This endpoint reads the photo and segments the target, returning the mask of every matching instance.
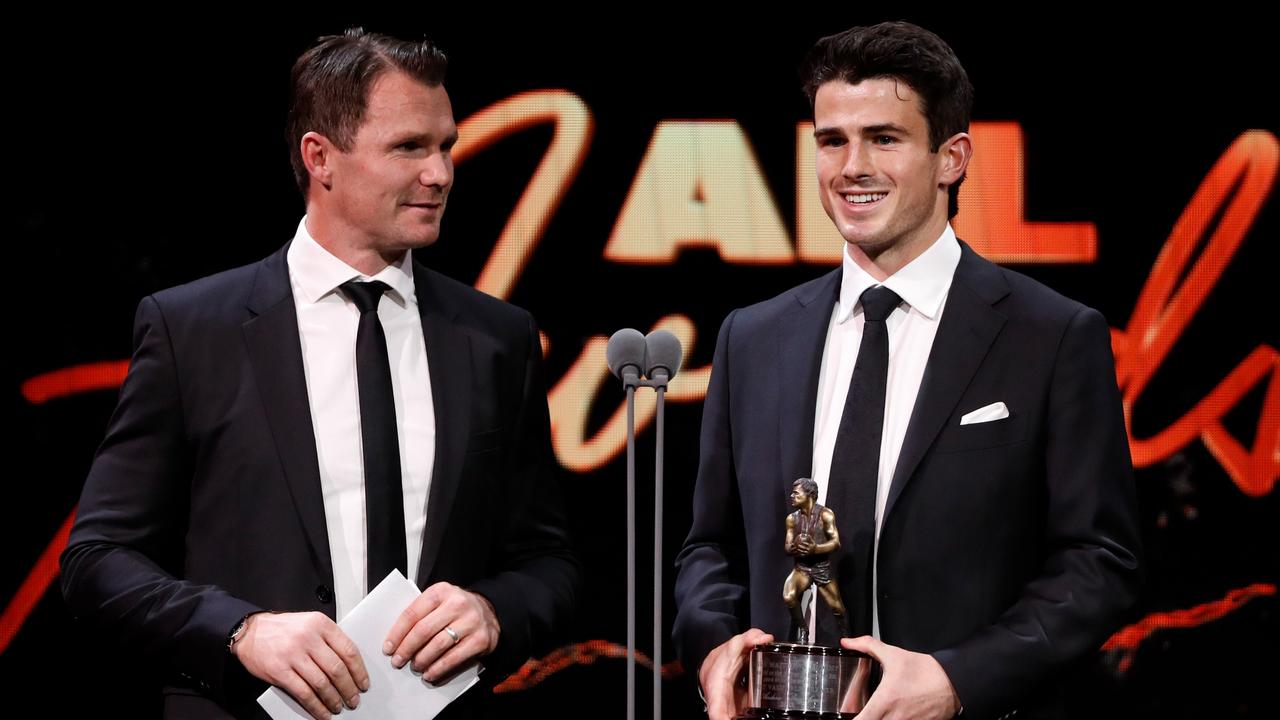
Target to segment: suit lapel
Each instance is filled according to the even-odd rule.
[[[962,252],[933,344],[893,477],[882,522],[886,522],[897,500],[923,457],[953,412],[961,397],[1005,323],[1005,317],[992,306],[1009,293],[1008,284],[998,267],[974,253],[966,244],[961,243]]]
[[[795,304],[778,318],[776,351],[778,369],[780,466],[785,498],[795,480],[812,475],[814,422],[819,379],[825,343],[833,306],[838,296],[843,271],[838,268],[815,282],[797,289],[794,294]]]
[[[429,578],[438,557],[442,540],[461,476],[470,428],[472,356],[470,336],[455,322],[456,310],[441,291],[441,281],[420,264],[414,263],[415,287],[427,352],[435,416],[436,437],[434,462],[421,552],[416,578],[420,585]]]
[[[306,534],[318,573],[332,584],[332,565],[313,428],[307,391],[297,319],[286,262],[287,245],[259,265],[247,304],[251,318],[241,327],[268,423],[295,506]]]

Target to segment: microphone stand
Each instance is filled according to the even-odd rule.
[[[670,331],[658,330],[644,337],[635,329],[625,328],[614,333],[609,340],[606,356],[610,370],[623,381],[626,398],[626,466],[627,479],[626,524],[627,538],[626,561],[626,601],[627,643],[626,650],[627,696],[626,720],[635,720],[636,520],[635,443],[635,392],[640,386],[656,390],[656,425],[654,507],[653,663],[653,720],[661,720],[662,601],[663,477],[665,429],[665,394],[668,383],[680,366],[682,357],[680,341]],[[647,369],[648,380],[641,378],[642,367]]]
[[[663,477],[665,426],[665,396],[669,375],[665,370],[660,370],[652,380],[644,380],[628,375],[624,378],[627,402],[627,535],[628,539],[626,556],[627,592],[627,664],[627,720],[635,720],[635,638],[636,594],[635,445],[634,396],[636,387],[653,388],[656,392],[655,495],[653,618],[653,720],[661,720],[662,590]]]

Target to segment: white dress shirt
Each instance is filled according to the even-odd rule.
[[[427,499],[434,464],[436,423],[425,344],[412,273],[411,251],[398,263],[369,278],[322,248],[310,234],[304,217],[286,254],[300,334],[305,378],[315,439],[335,585],[336,617],[341,620],[366,594],[366,522],[363,451],[355,357],[355,347],[360,311],[338,287],[351,279],[383,281],[391,288],[378,304],[378,315],[386,335],[399,440],[409,580],[414,579],[421,549]]]
[[[876,496],[875,527],[877,542],[893,475],[945,303],[962,250],[949,224],[939,238],[922,254],[881,283],[851,260],[846,244],[842,267],[843,271],[839,298],[832,311],[820,372],[814,428],[813,477],[819,488],[819,498],[826,498],[833,452],[863,333],[864,322],[859,299],[863,291],[880,283],[897,293],[903,302],[885,319],[890,344],[884,419]],[[879,637],[878,614],[873,576],[873,635]]]

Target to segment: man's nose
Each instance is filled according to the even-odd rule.
[[[420,171],[419,182],[425,186],[435,186],[445,189],[451,185],[453,174],[453,166],[451,158],[447,153],[437,151],[424,160],[423,165]]]
[[[850,143],[842,173],[847,178],[855,179],[872,176],[875,172],[874,164],[870,150],[865,143],[859,142]]]

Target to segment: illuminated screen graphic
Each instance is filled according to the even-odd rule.
[[[1280,234],[1280,143],[1265,84],[1224,68],[1273,77],[1280,68],[1248,35],[1209,37],[1196,28],[1094,27],[1086,18],[1033,31],[1014,23],[1003,32],[948,18],[912,17],[952,42],[978,88],[971,163],[954,228],[975,250],[1100,310],[1109,322],[1137,480],[1147,561],[1141,605],[1083,667],[1068,670],[1072,717],[1264,717],[1279,707],[1269,684],[1276,668],[1280,442],[1280,400],[1275,245]],[[727,313],[820,275],[839,262],[841,240],[817,200],[812,125],[794,68],[813,38],[880,17],[851,17],[778,26],[766,21],[646,23],[594,32],[549,24],[486,30],[434,21],[369,27],[409,37],[428,33],[452,55],[448,89],[459,124],[457,176],[440,242],[419,256],[445,273],[533,311],[542,329],[554,450],[588,580],[578,617],[559,648],[530,662],[495,688],[494,712],[581,710],[581,715],[622,715],[626,629],[623,616],[624,397],[604,362],[606,339],[617,328],[668,329],[683,342],[686,362],[668,393],[664,553],[669,568],[688,528],[701,411],[717,329]],[[108,693],[153,716],[160,704],[137,663],[117,662],[72,622],[57,591],[58,566],[82,482],[127,370],[133,308],[148,293],[264,257],[288,240],[302,212],[281,140],[289,62],[315,35],[340,29],[339,24],[287,31],[188,29],[163,38],[119,38],[77,21],[62,30],[107,70],[100,84],[28,69],[14,87],[23,105],[13,158],[23,181],[5,215],[11,258],[9,381],[10,497],[0,601],[0,672],[31,692],[49,690],[70,657],[85,665],[84,690],[67,699],[67,715],[86,714]],[[666,718],[702,717],[691,677],[667,643],[660,658]],[[641,479],[652,473],[653,396],[642,392],[636,406]],[[647,690],[654,668],[649,627],[641,622],[637,685]],[[646,549],[653,488],[641,483],[641,569],[652,567]],[[650,617],[651,579],[641,577],[639,617]],[[671,568],[664,577],[666,629],[674,615]],[[31,36],[16,51],[42,53],[53,36]],[[1211,67],[1181,52],[1193,43]]]

